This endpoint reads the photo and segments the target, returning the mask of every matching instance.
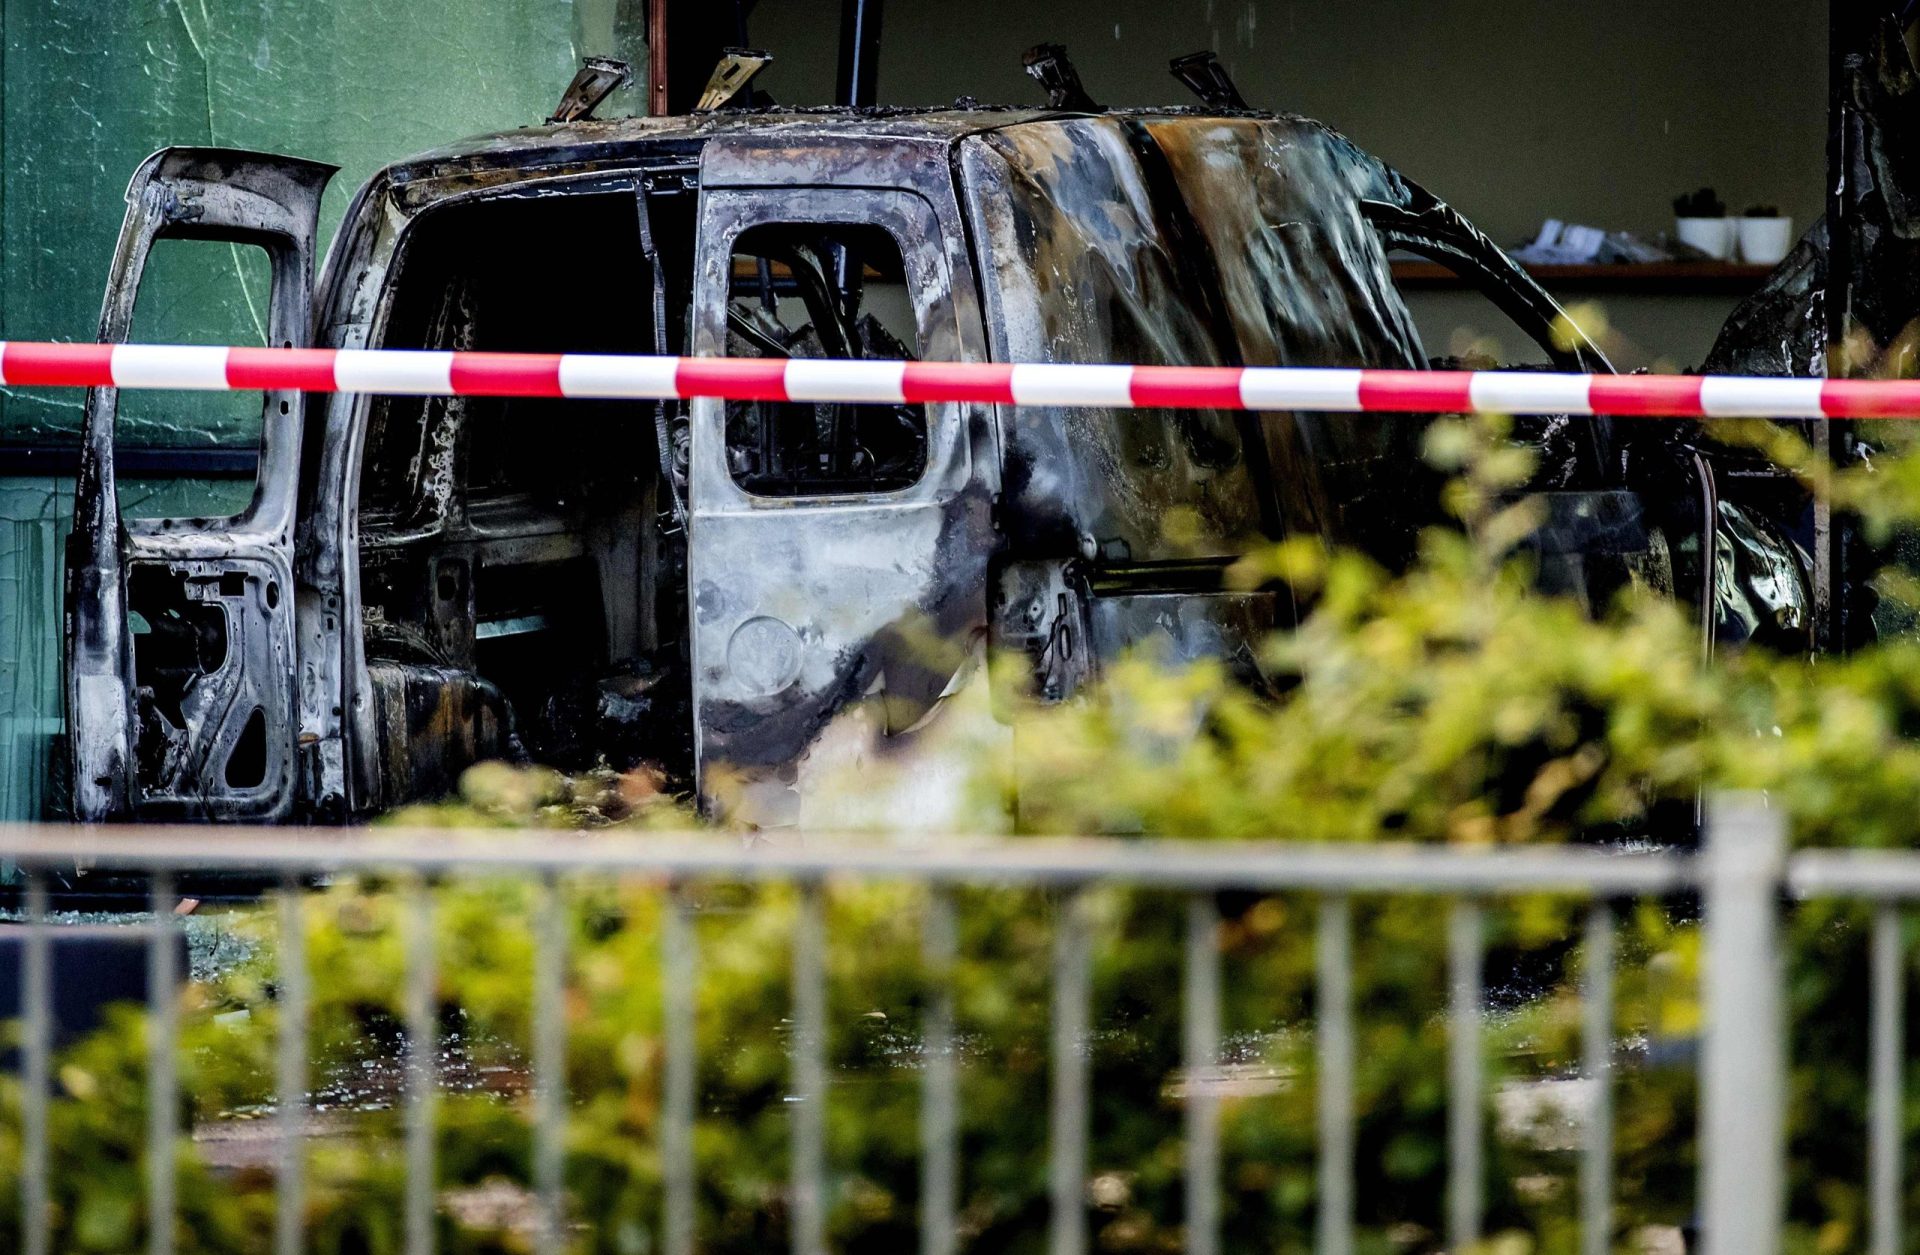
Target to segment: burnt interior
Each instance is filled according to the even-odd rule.
[[[381,792],[387,803],[449,791],[467,764],[488,757],[518,757],[574,771],[655,766],[675,787],[690,788],[693,766],[684,533],[672,483],[684,459],[685,417],[647,402],[519,397],[378,397],[371,402],[359,493],[361,603]],[[381,343],[384,348],[512,352],[638,354],[685,352],[692,283],[693,196],[664,178],[655,190],[514,191],[430,210],[410,230],[396,264]],[[915,352],[915,327],[899,244],[882,229],[861,223],[755,227],[737,240],[727,310],[730,349],[744,356],[900,359]],[[726,458],[737,482],[754,494],[785,497],[892,491],[913,485],[927,467],[927,424],[921,405],[736,404],[728,406]]]
[[[190,692],[226,667],[230,645],[226,610],[219,600],[205,597],[207,580],[192,583],[167,567],[139,563],[129,571],[129,599],[135,679],[135,758],[144,785],[162,790],[178,786],[186,772],[189,749],[189,720],[184,706]]]
[[[262,690],[259,650],[267,635],[263,622],[280,608],[278,581],[249,571],[206,562],[141,562],[130,565],[128,577],[128,620],[133,666],[133,755],[143,796],[151,800],[205,802],[217,795],[251,795],[274,783],[279,766],[269,746],[269,693]]]
[[[684,613],[684,545],[662,474],[654,405],[645,402],[516,397],[386,397],[372,401],[359,498],[361,587],[366,651],[388,800],[444,792],[468,761],[519,756],[571,770],[652,764],[678,782],[691,777],[692,760]],[[650,231],[644,232],[635,190],[505,196],[433,210],[414,225],[396,270],[384,336],[385,348],[644,354],[683,343],[684,282],[656,304],[646,238],[657,240],[665,273],[690,275],[691,208],[670,197],[650,197]]]
[[[871,224],[759,225],[741,233],[733,245],[727,315],[729,355],[745,357],[909,360],[917,357],[914,318],[899,245],[885,229]],[[927,421],[924,406],[783,401],[731,401],[727,403],[726,450],[730,474],[748,493],[779,497],[896,491],[914,485],[927,463]]]
[[[186,726],[181,703],[189,687],[202,676],[214,674],[225,665],[228,649],[226,614],[219,602],[187,598],[187,582],[162,566],[143,564],[134,567],[129,576],[129,600],[134,608],[132,615],[136,690],[148,695],[153,709],[176,727]]]

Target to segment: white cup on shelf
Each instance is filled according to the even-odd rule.
[[[1793,245],[1792,218],[1783,217],[1745,217],[1729,220],[1737,224],[1736,228],[1740,255],[1746,262],[1763,265],[1777,265],[1786,257]]]
[[[1733,255],[1736,237],[1734,220],[1724,217],[1676,217],[1675,236],[1678,241],[1700,251],[1713,260],[1726,261]]]

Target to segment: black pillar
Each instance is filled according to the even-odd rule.
[[[843,0],[836,94],[836,103],[849,106],[867,106],[876,103],[878,65],[884,0]]]

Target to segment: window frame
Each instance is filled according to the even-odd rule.
[[[760,400],[726,402],[724,435],[729,474],[737,485],[754,497],[785,499],[832,496],[878,497],[912,488],[925,477],[929,463],[930,420],[925,402],[858,401],[845,403]],[[758,407],[756,444],[763,451],[788,445],[786,423],[802,421],[817,425],[822,404],[847,413],[871,407],[885,411],[917,411],[919,455],[910,477],[892,487],[812,489],[805,472],[777,472],[764,467],[744,477],[734,464],[734,405]],[[877,224],[809,223],[763,223],[744,228],[735,237],[729,261],[727,316],[728,331],[738,331],[732,314],[743,298],[739,269],[742,258],[786,266],[792,275],[807,324],[812,326],[823,350],[857,332],[862,315],[874,316],[863,300],[846,325],[834,307],[837,298],[825,269],[829,257],[817,246],[835,240],[844,247],[859,235],[884,240],[898,265],[899,280],[914,322],[909,360],[919,359],[918,314],[900,240]],[[858,361],[849,351],[860,345],[843,343],[841,355],[799,360],[775,342],[764,351],[765,360]],[[763,491],[751,481],[786,478],[790,491]],[[742,246],[764,231],[770,239],[743,253]],[[852,479],[844,474],[837,477],[821,476],[822,483]],[[863,299],[871,284],[863,277],[860,287]],[[896,329],[881,324],[881,330],[894,339]],[[871,260],[871,250],[862,250],[861,261]],[[786,329],[784,318],[773,316]]]
[[[1388,252],[1398,247],[1446,268],[1501,313],[1545,354],[1556,371],[1575,373],[1614,373],[1602,350],[1568,319],[1559,304],[1523,269],[1455,211],[1422,190],[1413,188],[1412,207],[1362,199],[1360,213],[1374,228]],[[1567,344],[1558,343],[1557,334],[1563,327],[1570,332]]]
[[[708,189],[703,195],[692,307],[693,347],[696,356],[724,356],[733,258],[741,237],[753,228],[853,226],[883,229],[899,250],[908,298],[914,313],[916,353],[922,361],[959,360],[963,341],[950,289],[952,269],[944,250],[945,234],[935,206],[919,193],[905,188],[843,187],[758,187],[730,185]],[[716,507],[756,510],[919,503],[933,497],[953,481],[953,468],[967,458],[961,404],[926,401],[926,460],[914,482],[901,488],[858,492],[839,491],[772,496],[751,492],[736,480],[727,462],[726,403],[712,397],[692,401],[692,497],[703,511]]]

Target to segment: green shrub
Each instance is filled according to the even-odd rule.
[[[1030,712],[1017,780],[983,767],[974,792],[983,820],[1000,815],[1017,786],[1022,827],[1037,831],[1475,844],[1596,840],[1684,826],[1701,789],[1765,788],[1808,843],[1909,845],[1920,804],[1920,646],[1902,638],[1835,660],[1730,649],[1703,660],[1694,617],[1655,590],[1634,588],[1597,616],[1537,592],[1519,543],[1536,525],[1526,454],[1474,424],[1438,423],[1428,439],[1459,526],[1431,532],[1404,573],[1295,540],[1246,560],[1237,579],[1283,582],[1311,612],[1267,652],[1280,700],[1252,697],[1212,664],[1169,671],[1143,656],[1113,668],[1098,699]],[[659,884],[570,884],[568,1183],[581,1251],[638,1253],[658,1248],[660,1071]],[[831,1091],[828,1099],[829,1217],[835,1250],[907,1249],[916,1224],[918,1034],[929,979],[917,959],[924,898],[912,887],[836,884],[828,894]],[[790,889],[695,883],[701,1112],[696,1137],[702,1250],[761,1251],[785,1244]],[[440,1135],[442,1251],[526,1250],[532,886],[506,880],[450,884],[436,893],[440,1023],[449,1043]],[[319,1133],[309,1145],[311,1249],[339,1254],[399,1250],[400,1134],[396,1097],[402,955],[393,885],[356,878],[305,899]],[[1045,1238],[1048,961],[1059,900],[1039,891],[961,893],[962,962],[952,976],[962,1042],[963,1245],[978,1251],[1039,1251]],[[1220,895],[1229,1057],[1241,1085],[1223,1105],[1224,1218],[1230,1249],[1303,1249],[1313,1225],[1313,902],[1298,896]],[[1095,893],[1092,1229],[1102,1251],[1180,1249],[1179,979],[1183,910],[1166,893]],[[1445,913],[1428,900],[1362,898],[1355,904],[1360,1216],[1367,1250],[1436,1250],[1444,1192]],[[1621,915],[1617,1172],[1620,1230],[1685,1223],[1692,1205],[1696,935],[1686,903],[1649,902]],[[1849,1250],[1861,1244],[1863,930],[1852,907],[1793,911],[1795,1249]],[[142,1022],[130,1011],[60,1056],[54,1114],[57,1250],[124,1251],[141,1242]],[[1494,1085],[1570,1075],[1578,1066],[1577,904],[1540,897],[1489,909],[1490,1068]],[[251,956],[187,990],[182,1081],[189,1123],[229,1131],[270,1103],[276,995],[271,911],[243,907],[214,924],[254,943]],[[1572,1157],[1561,1129],[1495,1136],[1489,1218],[1497,1250],[1574,1250]],[[449,825],[599,822],[625,808],[617,784],[490,767],[471,776],[463,802],[402,818]],[[263,1251],[271,1229],[271,1170],[203,1167],[204,1148],[181,1145],[182,1251]],[[1804,472],[1888,539],[1920,511],[1920,462],[1894,460],[1872,477]],[[17,1225],[18,1083],[0,1081],[0,1225]],[[647,829],[690,822],[671,804],[646,803],[625,822]],[[1770,432],[1746,433],[1795,465],[1813,464]]]

